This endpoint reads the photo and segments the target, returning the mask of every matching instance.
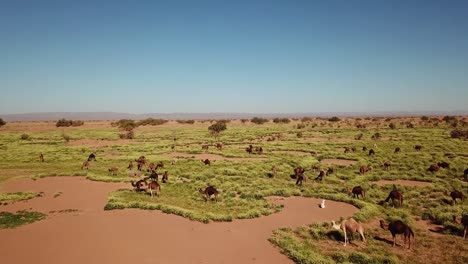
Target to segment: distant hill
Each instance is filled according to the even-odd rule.
[[[74,120],[108,120],[131,119],[140,120],[138,119],[153,118],[157,118],[173,120],[188,119],[234,119],[258,117],[272,118],[277,117],[290,117],[290,118],[307,116],[314,117],[329,117],[333,116],[346,117],[384,116],[419,116],[426,115],[430,116],[437,115],[468,115],[468,111],[454,111],[452,112],[375,112],[371,113],[357,112],[333,112],[311,113],[156,113],[138,114],[111,112],[46,112],[32,113],[10,114],[0,114],[0,117],[6,121],[44,121],[57,120],[62,118]]]

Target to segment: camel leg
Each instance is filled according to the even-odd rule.
[[[393,247],[395,247],[396,243],[396,236],[393,236]]]
[[[347,244],[348,238],[347,237],[346,228],[344,228],[343,231],[344,231],[344,235],[345,241],[344,246],[348,245]]]
[[[364,234],[362,230],[359,231],[359,232],[361,236],[363,241],[366,242],[366,240]]]
[[[465,227],[464,230],[464,235],[463,237],[465,240],[467,232],[468,228],[468,227]]]

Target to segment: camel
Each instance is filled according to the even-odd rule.
[[[468,169],[467,167],[464,171],[464,180],[467,181],[468,179]]]
[[[402,193],[395,188],[395,185],[394,188],[389,194],[385,201],[386,202],[388,202],[391,198],[392,202],[392,207],[395,207],[395,200],[398,200],[399,202],[399,206],[402,206],[403,204],[403,197]]]
[[[465,197],[462,192],[455,190],[451,192],[450,191],[450,195],[452,199],[452,204],[456,204],[456,199],[460,199],[463,203],[463,201]]]
[[[386,161],[382,163],[382,168],[383,166],[385,170],[389,170],[391,167],[391,163],[388,161]]]
[[[365,174],[367,172],[372,171],[373,167],[372,169],[372,166],[368,166],[364,165],[360,167],[360,174]]]
[[[222,150],[223,149],[223,145],[221,143],[217,143],[216,146],[216,147],[218,150]]]
[[[447,169],[450,168],[450,164],[446,162],[442,161],[443,162],[438,162],[437,165],[441,168]]]
[[[148,185],[148,186],[147,190],[149,190],[152,198],[153,197],[155,192],[156,196],[159,196],[159,194],[161,191],[161,187],[157,181],[151,181]]]
[[[367,151],[367,147],[363,146],[362,151]]]
[[[364,234],[364,229],[361,224],[352,218],[348,218],[350,219],[344,220],[340,223],[342,224],[336,224],[335,221],[332,221],[332,227],[335,229],[339,230],[343,230],[344,234],[344,246],[346,246],[349,241],[347,236],[347,232],[352,232],[350,233],[358,232],[360,235],[363,241],[367,243]]]
[[[385,230],[389,230],[391,232],[393,239],[393,246],[397,245],[396,244],[396,235],[399,234],[403,234],[404,236],[404,245],[406,245],[406,241],[408,237],[408,249],[410,249],[411,245],[411,237],[412,235],[414,240],[414,234],[411,228],[400,220],[393,221],[388,224],[389,225],[385,224],[383,220],[380,220],[380,227]]]
[[[313,168],[312,169],[314,172],[319,171],[320,171],[320,165],[315,165],[311,167]]]
[[[433,173],[435,172],[437,172],[441,169],[440,168],[437,164],[433,164],[426,170]]]
[[[96,161],[96,157],[94,153],[91,153],[88,157],[88,161],[94,161],[92,160]]]
[[[156,167],[157,166],[153,163],[150,163],[147,167],[147,172],[154,171]]]
[[[369,154],[369,156],[374,155],[375,155],[375,151],[372,149],[370,149],[369,152],[368,156]]]
[[[148,188],[148,184],[145,179],[141,180],[140,180],[135,183],[136,182],[131,181],[131,185],[137,189],[134,189],[138,192],[144,191]]]
[[[350,192],[350,194],[352,194],[354,198],[355,198],[359,199],[359,195],[361,195],[364,200],[365,197],[365,193],[364,189],[360,186],[355,186],[355,188],[354,186]]]
[[[246,148],[246,152],[249,152],[247,153],[252,154],[253,150],[253,146],[252,145],[248,145],[250,146]]]
[[[324,179],[322,178],[326,176],[326,172],[324,170],[320,170],[319,174],[315,179],[315,180],[319,180],[321,181]]]
[[[335,169],[333,167],[329,167],[327,171],[327,175],[331,175],[331,174],[335,173]]]
[[[209,149],[209,145],[205,144],[203,145],[202,146],[202,150],[208,150]]]
[[[344,153],[348,153],[352,151],[351,150],[349,147],[344,147]]]
[[[175,147],[175,145],[171,145],[171,150],[174,151]]]
[[[214,195],[214,200],[217,200],[217,195],[218,197],[219,193],[216,188],[212,186],[209,186],[204,189],[206,190],[199,189],[199,192],[204,195],[205,201],[208,201],[212,195],[213,197]]]
[[[127,167],[129,170],[133,170],[134,166],[132,161],[130,161],[128,167]]]
[[[81,169],[82,171],[85,167],[88,171],[90,163],[87,159],[85,162],[83,162]]]
[[[41,152],[39,156],[39,160],[42,162],[46,161],[44,160],[44,156],[42,152]]]
[[[112,175],[116,175],[119,169],[116,167],[112,167],[108,169],[109,173]]]
[[[162,177],[162,182],[165,183],[168,181],[168,171],[165,171]]]
[[[268,175],[270,178],[278,176],[277,175],[277,170],[276,166],[272,166],[272,172],[270,173],[268,173]]]
[[[164,168],[164,164],[161,160],[160,162],[158,162],[155,168],[155,170],[159,169],[160,168]]]
[[[356,152],[356,147],[351,147],[351,150],[353,153]]]
[[[172,166],[176,165],[177,161],[178,160],[174,158],[173,160],[172,158],[171,164]]]
[[[135,160],[137,163],[137,168],[140,172],[145,165],[146,167],[147,162],[146,158],[144,157],[146,156],[140,156],[139,158]]]
[[[415,145],[414,148],[416,151],[421,151],[423,147],[420,145]]]
[[[149,177],[146,177],[145,180],[146,180],[150,179],[154,181],[158,181],[158,178],[159,176],[156,171],[152,171]]]
[[[203,159],[200,161],[206,165],[211,166],[211,161],[208,159],[203,160]]]
[[[465,239],[468,231],[468,215],[463,215],[460,220],[457,219],[455,215],[453,215],[453,219],[454,223],[458,224],[462,224],[464,227],[463,235],[463,239]]]
[[[394,151],[394,153],[400,153],[401,151],[400,147],[396,147]]]

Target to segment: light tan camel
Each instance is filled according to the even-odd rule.
[[[343,230],[345,239],[344,246],[346,246],[348,241],[347,234],[348,231],[352,233],[354,232],[358,232],[361,236],[362,240],[367,243],[365,239],[364,232],[364,230],[361,224],[356,221],[352,218],[348,218],[350,219],[344,220],[340,223],[342,224],[336,224],[334,220],[333,222],[332,220],[333,228],[339,230]]]

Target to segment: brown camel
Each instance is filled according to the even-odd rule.
[[[408,238],[408,249],[410,249],[411,245],[411,236],[412,236],[414,240],[414,234],[411,228],[400,220],[393,221],[388,224],[389,225],[385,224],[383,220],[380,220],[380,227],[385,230],[389,230],[391,232],[393,239],[393,246],[397,245],[396,244],[396,235],[399,234],[403,234],[404,238],[404,245],[406,245],[406,241]]]
[[[246,152],[249,152],[247,153],[252,154],[253,150],[253,146],[252,145],[248,145],[250,146],[246,148]]]
[[[468,231],[468,215],[463,215],[460,220],[457,219],[455,215],[453,215],[453,219],[454,223],[458,224],[462,224],[464,228],[463,235],[464,240]]]
[[[400,208],[403,204],[403,196],[401,192],[399,191],[394,187],[394,188],[389,194],[385,201],[385,202],[389,202],[390,198],[392,201],[392,207],[395,207],[395,200],[398,200],[399,202],[399,204]]]
[[[437,165],[441,168],[447,169],[450,168],[450,164],[444,161],[440,162],[438,162]]]
[[[432,164],[427,170],[430,172],[435,173],[433,172],[438,172],[440,169],[440,167],[436,164]]]
[[[159,196],[160,191],[161,193],[161,187],[157,181],[151,181],[148,185],[147,191],[148,190],[149,190],[151,195],[151,197],[153,197],[155,193],[157,197],[158,196]]]
[[[203,159],[200,161],[206,165],[211,166],[211,161],[208,159],[203,160]]]
[[[83,162],[81,169],[83,170],[85,167],[88,171],[90,164],[90,163],[87,159],[85,162]]]
[[[462,192],[455,190],[451,192],[450,191],[450,195],[452,199],[452,204],[457,204],[456,199],[460,199],[463,203],[463,201],[465,197]]]
[[[116,167],[112,167],[108,169],[109,173],[109,174],[114,175],[116,175],[119,169]]]
[[[423,147],[420,145],[415,145],[414,148],[416,151],[421,151]]]
[[[331,167],[329,167],[327,171],[327,175],[330,175],[335,173],[335,168]]]
[[[209,186],[204,189],[206,190],[199,189],[199,192],[204,195],[205,201],[207,201],[212,197],[210,196],[214,196],[214,200],[217,200],[217,195],[218,197],[219,193],[216,188],[212,186]]]
[[[91,153],[88,157],[88,161],[94,161],[92,160],[96,161],[96,157],[94,153]]]
[[[367,172],[372,171],[373,167],[372,169],[372,166],[368,166],[364,165],[360,167],[360,174],[365,174]]]
[[[126,167],[130,170],[133,170],[134,166],[133,162],[131,161],[130,160],[128,167]]]
[[[216,146],[216,147],[218,150],[222,150],[223,149],[223,145],[221,143],[217,143]]]
[[[391,167],[391,163],[389,161],[385,161],[382,165],[383,166],[385,170],[389,170]]]
[[[267,174],[269,175],[268,176],[271,178],[276,177],[277,175],[277,168],[276,166],[272,166],[272,170],[271,168],[272,172]]]
[[[394,151],[394,153],[400,153],[401,151],[400,147],[396,147]]]
[[[148,184],[146,180],[142,179],[144,180],[140,180],[135,183],[136,182],[131,181],[131,185],[137,189],[134,189],[138,192],[144,191],[148,188]]]
[[[203,146],[202,144],[202,150],[208,150],[209,149],[209,145],[208,144],[204,144]]]
[[[46,161],[44,160],[44,156],[42,152],[41,152],[39,156],[39,160],[42,162]]]
[[[168,171],[165,171],[162,177],[162,182],[165,183],[168,181]]]
[[[320,180],[321,182],[326,175],[327,175],[326,171],[322,170],[320,170],[319,175],[314,179],[316,180]]]
[[[344,220],[340,223],[342,224],[336,224],[335,221],[332,221],[332,225],[334,229],[341,230],[343,230],[344,234],[344,246],[346,246],[349,241],[347,236],[347,232],[351,232],[352,233],[357,232],[360,234],[363,241],[366,242],[366,240],[364,234],[364,229],[361,224],[360,224],[352,218],[348,218],[350,219]]]
[[[368,156],[369,155],[370,156],[375,155],[375,151],[372,149],[370,149],[369,152]]]
[[[464,180],[467,181],[468,181],[468,169],[467,167],[464,171]]]
[[[360,186],[355,186],[355,188],[354,186],[350,192],[353,196],[355,198],[359,199],[359,195],[361,195],[364,200],[365,196],[365,192],[364,189]]]

